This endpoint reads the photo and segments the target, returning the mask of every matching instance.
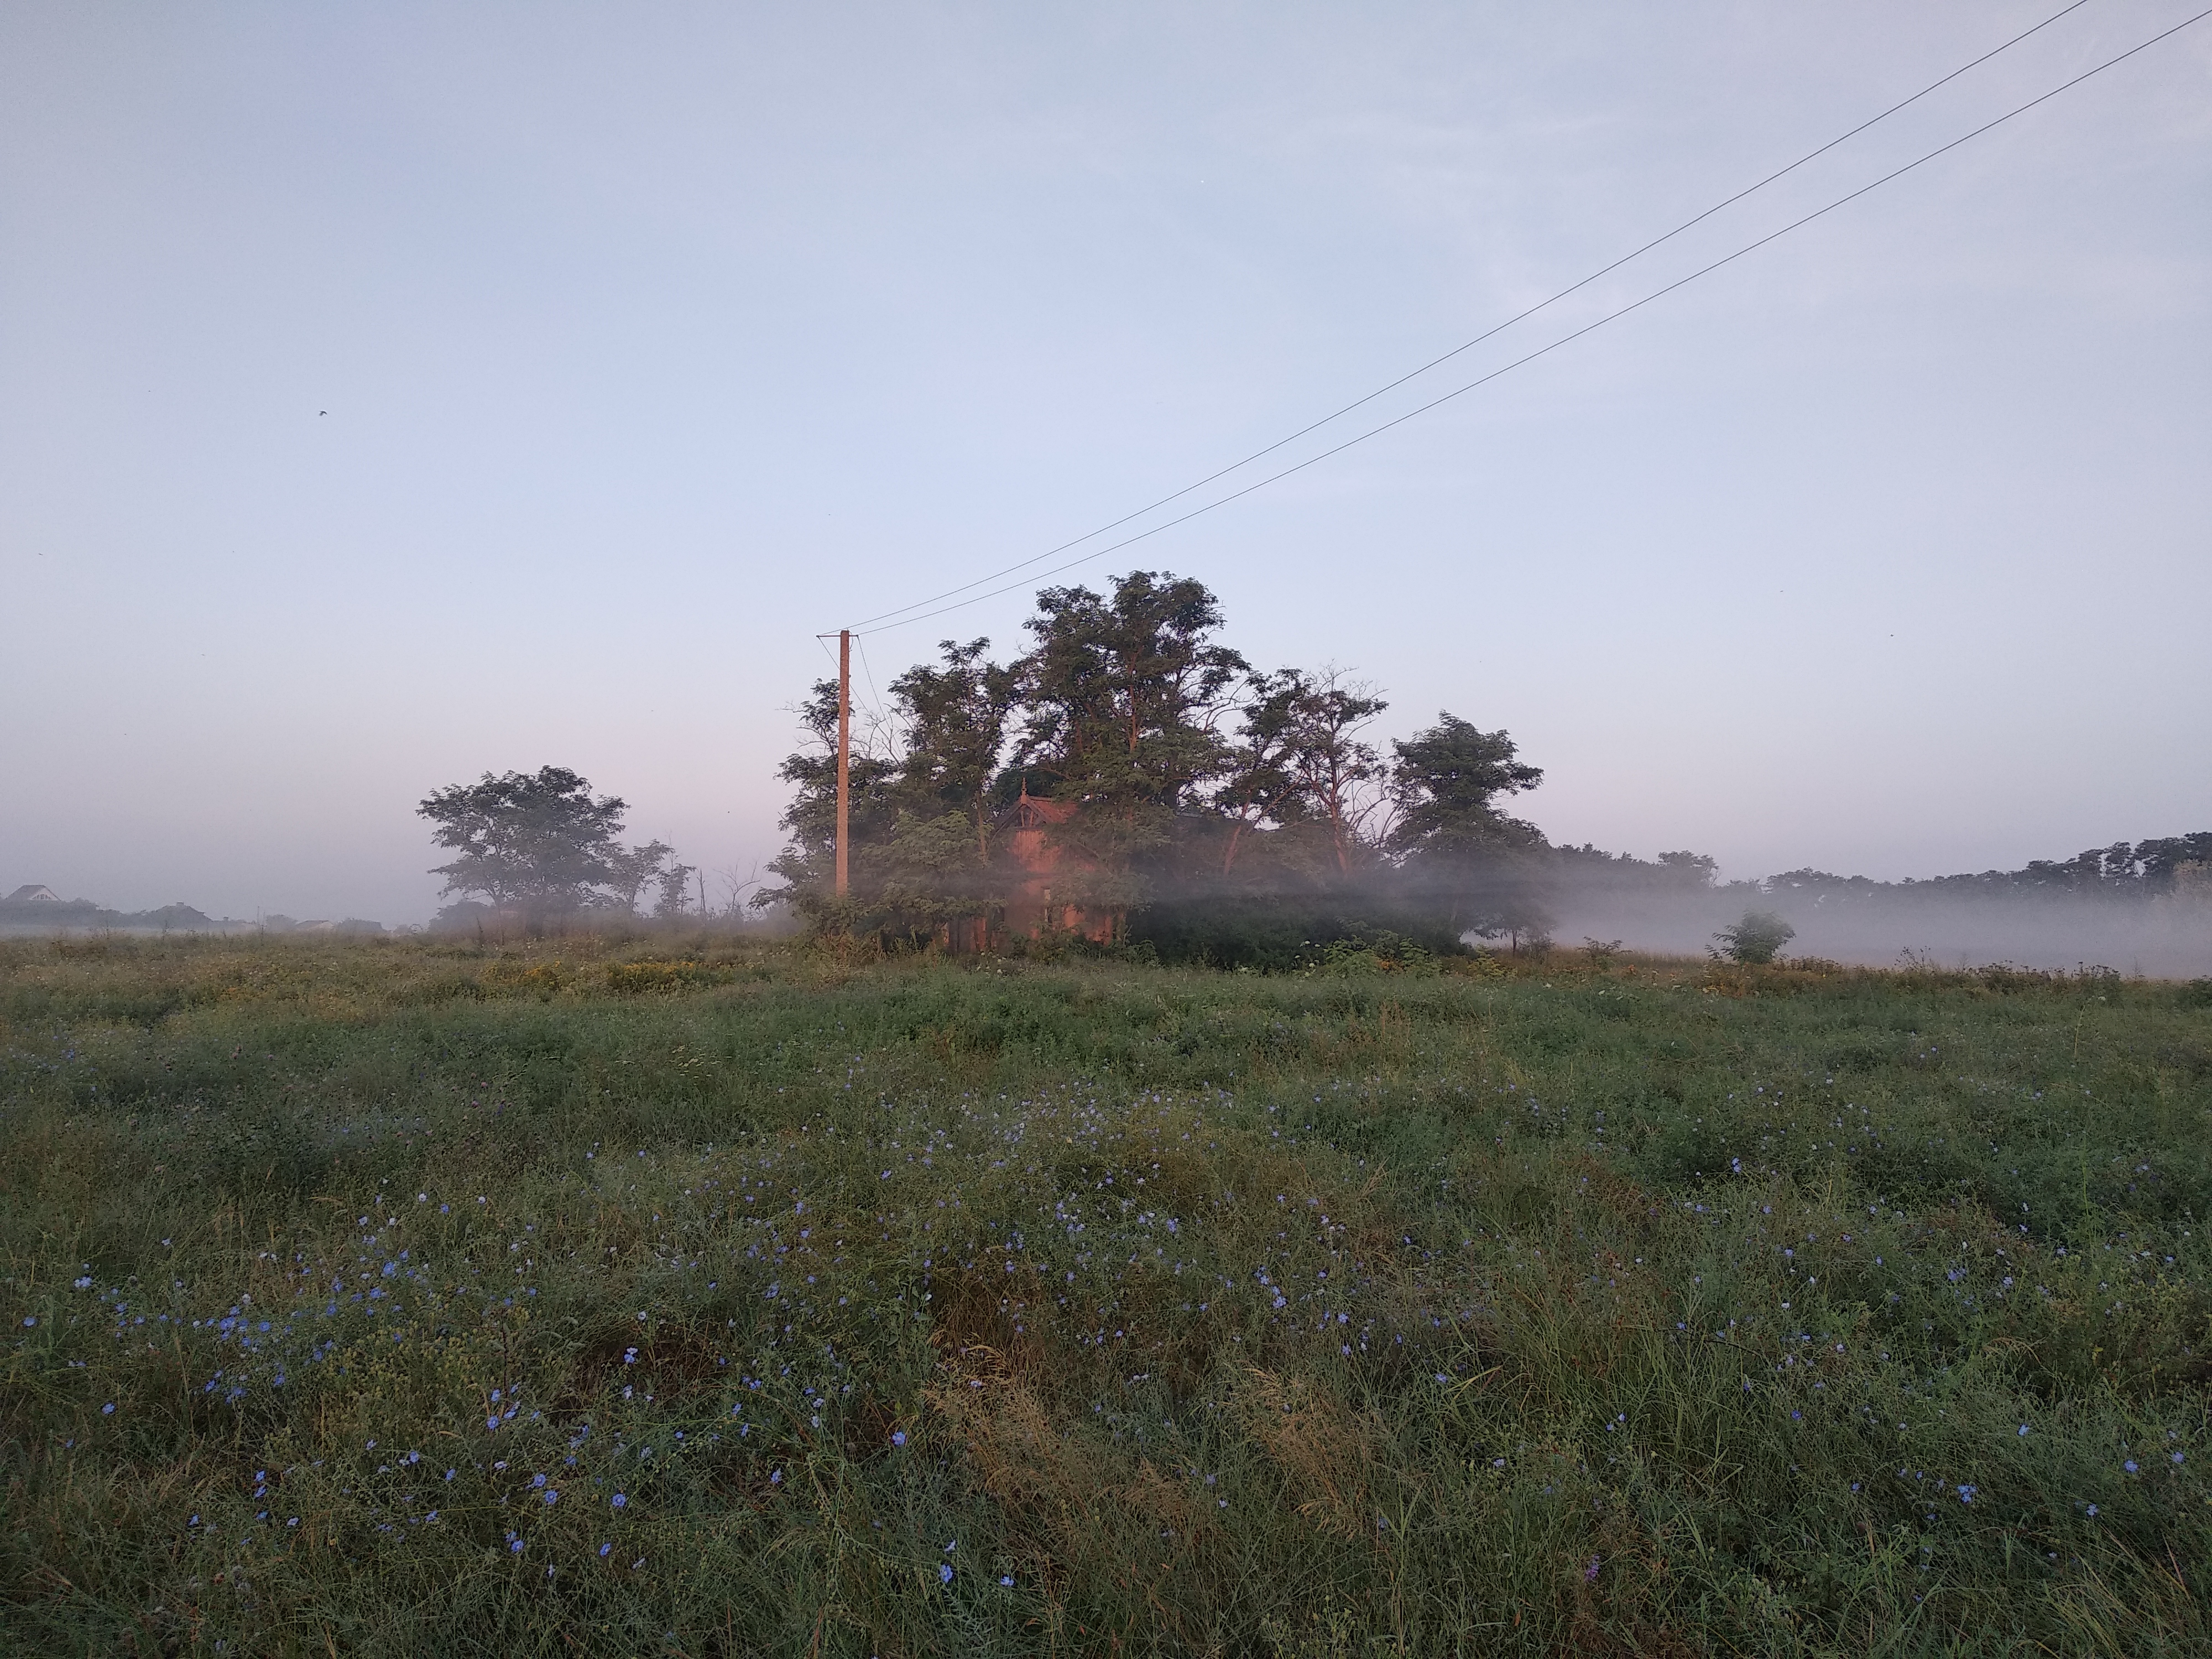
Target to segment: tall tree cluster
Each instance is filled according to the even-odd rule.
[[[957,919],[994,915],[1028,872],[1007,854],[1022,797],[1053,804],[1043,832],[1058,852],[1054,899],[1112,914],[1188,900],[1377,891],[1418,899],[1455,932],[1499,933],[1540,922],[1523,866],[1544,838],[1501,804],[1542,779],[1503,731],[1486,732],[1451,713],[1386,752],[1366,734],[1389,705],[1374,688],[1335,669],[1258,669],[1219,638],[1224,623],[1216,598],[1198,580],[1141,570],[1114,580],[1105,593],[1075,586],[1040,592],[1025,653],[1005,665],[989,659],[988,641],[942,641],[939,660],[911,668],[891,682],[889,707],[864,721],[850,761],[850,897],[834,898],[836,684],[818,681],[799,712],[809,741],[779,769],[795,793],[783,822],[792,839],[772,868],[785,885],[769,893],[817,921],[918,933]]]

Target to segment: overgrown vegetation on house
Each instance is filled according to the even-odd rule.
[[[1541,833],[1503,810],[1508,798],[1541,781],[1504,731],[1486,732],[1449,712],[1384,754],[1362,734],[1389,706],[1373,687],[1337,670],[1259,669],[1218,639],[1224,621],[1212,593],[1190,579],[1141,570],[1115,580],[1104,595],[1079,586],[1040,591],[1029,652],[1005,665],[989,660],[988,640],[943,642],[941,659],[895,678],[849,768],[852,888],[842,900],[833,890],[838,684],[820,681],[799,713],[811,742],[781,768],[796,793],[783,822],[793,836],[762,902],[786,902],[816,925],[912,944],[998,941],[1057,930],[1108,942],[1142,939],[1179,958],[1224,961],[1282,954],[1279,944],[1253,945],[1251,918],[1297,915],[1304,939],[1334,917],[1358,930],[1390,916],[1455,951],[1462,936],[1541,935],[1547,918],[1537,881]]]

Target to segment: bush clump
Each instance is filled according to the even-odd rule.
[[[1796,936],[1796,928],[1784,918],[1771,912],[1751,910],[1734,925],[1714,934],[1717,947],[1716,955],[1741,964],[1761,965],[1771,963],[1783,946]]]
[[[1467,955],[1467,946],[1431,913],[1381,904],[1361,905],[1263,897],[1229,896],[1157,903],[1134,914],[1129,922],[1130,944],[1150,946],[1162,963],[1267,972],[1292,971],[1322,965],[1352,952],[1369,952],[1394,963],[1410,953],[1421,958]]]

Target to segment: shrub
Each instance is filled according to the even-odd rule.
[[[1621,939],[1602,940],[1586,935],[1583,948],[1593,968],[1601,970],[1609,968],[1614,958],[1625,948]]]
[[[1133,913],[1128,924],[1131,945],[1151,945],[1160,962],[1279,972],[1313,966],[1329,959],[1332,945],[1396,961],[1409,950],[1431,957],[1464,955],[1464,948],[1449,927],[1432,913],[1384,903],[1238,896],[1163,902]]]
[[[1722,930],[1713,936],[1719,947],[1715,954],[1738,963],[1756,965],[1771,963],[1783,945],[1796,935],[1793,925],[1772,912],[1750,910],[1733,927]]]

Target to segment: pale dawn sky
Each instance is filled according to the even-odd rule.
[[[772,855],[792,704],[829,665],[814,635],[1040,553],[1200,477],[1493,326],[2049,16],[2061,3],[963,6],[22,4],[0,11],[0,887],[37,882],[113,905],[422,921],[439,902],[420,797],[484,771],[568,764],[632,803],[631,828],[720,872]],[[1555,841],[1711,852],[1735,877],[1809,865],[1887,878],[2007,866],[2212,823],[2212,18],[1796,232],[1357,449],[1054,580],[1163,568],[1208,582],[1256,664],[1346,664],[1387,690],[1386,736],[1452,712],[1511,732],[1549,778],[1522,807]],[[1280,453],[1293,461],[1486,373],[1804,215],[2191,16],[2191,0],[2089,0],[2022,44],[1571,298]],[[875,687],[952,633],[1020,649],[1023,593],[866,641]]]

